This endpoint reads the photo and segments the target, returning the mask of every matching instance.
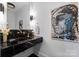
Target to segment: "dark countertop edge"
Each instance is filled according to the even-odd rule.
[[[17,42],[18,43],[12,44],[9,46],[3,46],[5,47],[0,46],[1,49],[3,49],[13,46],[20,44],[25,43],[29,41],[39,39],[37,38],[42,38],[44,37],[36,36],[32,39],[29,39]]]

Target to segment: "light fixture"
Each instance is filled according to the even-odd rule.
[[[36,11],[32,9],[30,11],[30,20],[32,21],[36,16]]]
[[[31,14],[30,18],[31,22],[33,20],[33,16]]]
[[[7,5],[8,10],[16,8],[14,7],[16,6],[12,3],[8,2]]]

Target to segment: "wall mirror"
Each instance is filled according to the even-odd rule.
[[[29,2],[7,2],[7,24],[9,25],[10,29],[29,29],[29,20],[30,22],[29,13],[29,8],[30,10],[29,6]]]

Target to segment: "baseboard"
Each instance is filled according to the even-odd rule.
[[[39,55],[38,53],[37,56],[42,57],[50,57],[44,53],[40,52],[39,51]]]

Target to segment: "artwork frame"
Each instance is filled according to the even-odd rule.
[[[52,39],[55,38],[58,40],[69,41],[78,41],[77,37],[78,39],[78,22],[77,24],[78,20],[78,7],[76,5],[72,4],[67,4],[69,5],[65,5],[55,9],[51,11],[51,37]]]

